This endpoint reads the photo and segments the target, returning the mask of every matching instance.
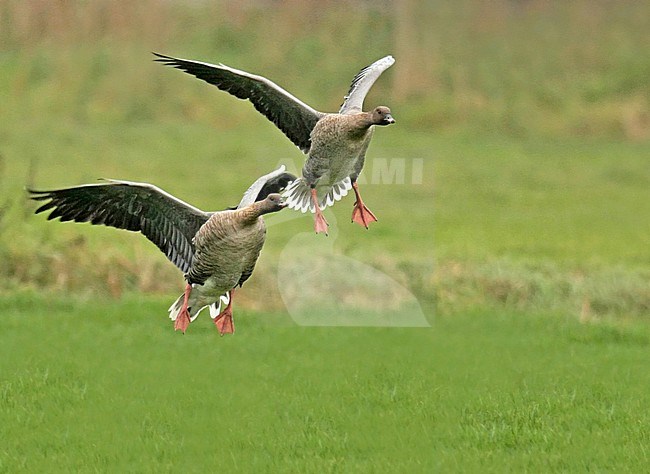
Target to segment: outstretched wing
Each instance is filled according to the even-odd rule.
[[[285,166],[283,165],[278,169],[259,178],[252,184],[244,194],[242,199],[236,209],[240,209],[254,203],[254,202],[264,200],[269,194],[278,193],[284,189],[288,184],[297,178],[293,174],[285,172]]]
[[[273,82],[261,76],[255,75],[220,64],[216,65],[208,63],[165,56],[157,53],[152,53],[158,57],[155,61],[174,67],[205,81],[238,98],[249,100],[257,110],[276,125],[289,139],[305,153],[309,151],[311,145],[310,135],[316,123],[324,114],[315,110]]]
[[[364,68],[356,75],[351,84],[348,94],[345,96],[344,101],[339,111],[340,114],[350,114],[362,112],[363,102],[367,94],[374,83],[384,71],[394,64],[395,60],[390,55],[376,61],[372,64]]]
[[[180,200],[151,184],[107,179],[107,183],[92,184],[56,190],[42,191],[28,189],[32,199],[38,201],[47,201],[34,212],[39,213],[52,209],[47,220],[60,218],[60,221],[89,222],[94,225],[104,225],[141,233],[160,248],[167,258],[185,273],[189,270],[193,259],[194,249],[192,241],[197,231],[211,215]]]

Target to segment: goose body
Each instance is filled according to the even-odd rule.
[[[170,317],[175,323],[175,328],[185,331],[190,322],[207,306],[221,333],[233,332],[232,315],[232,297],[235,286],[241,286],[251,276],[265,240],[266,230],[262,215],[285,208],[284,199],[277,193],[295,178],[281,168],[253,182],[236,209],[213,212],[205,212],[180,200],[151,184],[112,180],[102,183],[48,191],[29,190],[34,200],[48,201],[34,212],[39,213],[52,209],[47,220],[59,217],[61,221],[89,222],[95,225],[101,224],[122,229],[141,232],[164,252],[168,259],[184,272],[187,283],[185,292],[170,308]],[[222,312],[222,303],[228,305]]]
[[[186,275],[187,285],[186,290],[169,309],[171,319],[175,321],[175,327],[184,331],[189,323],[195,319],[203,308],[208,307],[211,315],[216,321],[221,333],[229,333],[234,331],[231,308],[233,295],[236,287],[241,286],[251,276],[265,240],[266,228],[261,215],[277,211],[285,206],[283,198],[278,194],[271,194],[264,199],[243,208],[215,213],[200,227],[193,240],[195,248],[193,264]],[[220,317],[222,304],[226,304],[226,318]]]
[[[315,189],[320,210],[332,205],[346,195],[352,187],[352,183],[356,181],[364,165],[365,155],[374,131],[372,126],[366,128],[363,124],[358,126],[364,116],[356,115],[327,114],[317,123],[312,133],[312,146],[309,157],[302,170],[302,178],[294,181],[287,191],[289,206],[304,213],[308,210],[316,213],[315,204],[311,196],[311,189]]]
[[[192,320],[201,309],[215,302],[236,286],[240,286],[250,277],[265,241],[266,227],[257,206],[249,206],[242,209],[222,211],[214,214],[203,224],[194,237],[195,254],[193,264],[186,275],[187,282],[202,289],[192,294],[196,296],[197,304],[190,304]]]
[[[308,156],[301,175],[285,192],[288,207],[304,212],[309,211],[316,214],[315,228],[317,232],[327,232],[327,224],[321,211],[346,195],[351,188],[355,191],[356,199],[352,220],[368,228],[368,222],[376,221],[375,216],[364,205],[357,186],[357,179],[363,168],[366,152],[375,126],[385,126],[395,122],[388,107],[380,106],[368,112],[363,112],[362,108],[364,99],[371,87],[381,74],[395,62],[392,56],[387,56],[362,69],[355,77],[338,113],[322,113],[306,104],[267,78],[223,65],[171,57],[154,53],[158,61],[193,75],[239,98],[251,101],[254,107],[271,121],[297,146]]]

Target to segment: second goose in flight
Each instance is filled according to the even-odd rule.
[[[293,182],[285,192],[288,207],[305,212],[309,210],[315,214],[315,231],[327,233],[328,224],[321,211],[341,199],[351,189],[355,191],[356,199],[351,220],[367,228],[368,224],[377,220],[373,213],[365,206],[358,189],[357,179],[363,167],[366,153],[375,125],[389,125],[395,122],[388,107],[379,106],[365,113],[362,109],[364,99],[371,87],[381,74],[395,62],[392,56],[387,56],[362,69],[352,81],[350,88],[338,113],[325,113],[317,111],[265,77],[252,74],[223,65],[175,58],[154,53],[158,61],[193,75],[241,99],[250,100],[255,108],[272,122],[297,146],[309,156],[302,170],[302,177]]]
[[[46,202],[34,212],[38,213],[51,210],[48,220],[59,217],[61,221],[88,222],[142,233],[162,250],[169,260],[185,273],[187,283],[185,291],[169,309],[175,328],[184,331],[206,305],[221,334],[234,332],[232,305],[235,288],[242,285],[251,276],[265,240],[265,226],[262,215],[278,211],[285,207],[284,199],[277,193],[296,177],[285,172],[283,167],[257,179],[246,192],[237,208],[215,212],[205,212],[180,200],[151,184],[112,180],[99,184],[91,184],[62,189],[43,191],[29,190],[32,199]],[[227,305],[222,310],[222,302]]]

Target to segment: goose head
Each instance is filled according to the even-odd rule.
[[[267,196],[264,200],[259,202],[260,215],[276,212],[281,210],[287,206],[287,204],[284,197],[276,193],[272,193]]]
[[[372,112],[371,118],[374,125],[379,125],[383,126],[388,125],[395,123],[395,121],[392,116],[389,108],[385,106],[377,106]]]

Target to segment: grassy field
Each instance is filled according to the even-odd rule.
[[[648,464],[650,307],[650,116],[648,6],[642,2],[455,1],[329,2],[322,10],[310,2],[123,2],[8,2],[0,3],[0,323],[0,472],[78,471],[180,472],[434,472],[642,472]],[[27,185],[45,189],[87,183],[102,177],[151,182],[201,208],[214,211],[236,203],[253,179],[283,163],[297,171],[304,161],[300,152],[252,107],[187,76],[152,62],[151,51],[224,63],[268,76],[320,110],[335,110],[358,68],[387,53],[398,59],[373,88],[366,104],[390,105],[398,124],[376,132],[365,167],[364,199],[381,220],[368,231],[350,223],[351,196],[326,213],[333,230],[328,238],[311,233],[312,218],[285,211],[268,219],[268,239],[256,271],[236,300],[237,335],[220,338],[205,314],[183,335],[173,332],[165,310],[183,289],[182,275],[144,237],[111,229],[46,221],[22,190]],[[391,317],[428,321],[429,327],[341,327],[376,311],[396,294],[413,310]],[[344,275],[288,279],[285,272],[308,268],[309,261],[354,270]],[[324,308],[305,309],[305,281],[327,306],[322,320],[340,327],[307,327]],[[387,165],[403,171],[403,184],[384,178]],[[333,39],[332,31],[346,31],[346,48]]]
[[[432,468],[447,471],[518,472],[602,471],[641,472],[648,463],[650,376],[646,368],[650,337],[648,324],[585,325],[564,316],[477,311],[435,320],[431,329],[310,328],[295,326],[284,313],[238,311],[238,335],[220,338],[207,318],[199,319],[184,336],[173,332],[169,321],[164,321],[166,301],[127,298],[121,305],[42,298],[27,294],[0,300],[4,328],[0,336],[0,436],[0,472],[56,470],[60,471],[201,472],[216,470],[234,472],[431,472]]]

